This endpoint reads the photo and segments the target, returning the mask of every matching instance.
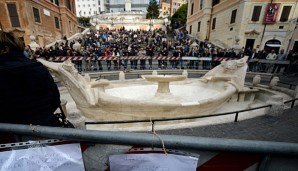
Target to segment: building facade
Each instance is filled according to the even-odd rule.
[[[42,47],[52,42],[65,36],[69,37],[77,32],[77,19],[75,13],[75,4],[74,0],[8,0],[0,0],[0,10],[2,13],[0,16],[0,20],[4,31],[12,31],[19,37],[23,40],[26,45],[30,43],[30,36],[32,35],[36,37],[36,42]]]
[[[105,0],[75,0],[76,8],[76,15],[79,17],[89,17],[100,13],[105,11]]]
[[[171,7],[170,9],[171,5],[170,7],[170,1],[164,1],[160,2],[160,10],[161,8],[160,13],[160,17],[164,18],[169,16],[170,15]]]
[[[160,14],[164,16],[168,15],[169,16],[173,16],[174,14],[182,5],[187,3],[187,0],[160,0],[160,6],[162,14]]]
[[[140,11],[147,12],[148,4],[149,6],[149,1],[147,0],[76,0],[76,4],[77,14],[78,17],[84,16],[85,17],[89,17],[106,12],[107,13],[114,13],[128,11]]]
[[[238,43],[241,47],[250,48],[255,48],[260,50],[265,49],[274,49],[278,50],[282,48],[288,51],[293,48],[294,44],[292,42],[295,38],[294,30],[297,26],[298,7],[297,0],[219,0],[190,0],[188,6],[187,30],[192,36],[201,40],[205,40],[206,39],[219,46],[225,48],[229,48]]]

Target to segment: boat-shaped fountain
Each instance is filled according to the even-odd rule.
[[[146,119],[166,118],[196,116],[210,114],[218,109],[223,105],[236,93],[243,90],[245,77],[247,68],[247,57],[237,60],[225,61],[210,71],[202,77],[197,79],[189,79],[182,75],[143,75],[141,79],[119,81],[121,80],[110,81],[105,79],[95,80],[90,79],[87,73],[84,77],[78,73],[71,61],[66,61],[63,63],[54,63],[39,59],[66,87],[74,101],[76,106],[89,121],[110,121],[123,120]]]

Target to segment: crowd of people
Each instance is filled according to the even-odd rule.
[[[280,52],[269,53],[269,49],[259,50],[248,48],[235,51],[234,49],[223,49],[215,46],[207,41],[196,41],[195,46],[192,41],[188,36],[186,31],[179,31],[174,34],[168,34],[167,31],[159,30],[148,31],[140,30],[126,30],[124,27],[119,30],[100,29],[96,31],[92,31],[79,40],[80,45],[80,49],[74,48],[75,41],[68,42],[67,40],[63,43],[57,43],[53,46],[48,48],[39,48],[34,52],[30,51],[30,47],[26,46],[24,53],[28,58],[32,58],[43,57],[47,59],[59,56],[83,56],[84,60],[73,61],[78,70],[80,71],[103,70],[103,64],[106,64],[107,70],[130,69],[152,69],[152,57],[157,56],[161,56],[180,57],[179,60],[158,60],[158,68],[162,69],[166,68],[171,69],[199,69],[199,60],[182,60],[182,56],[195,57],[207,57],[211,59],[218,57],[233,58],[237,59],[245,56],[249,56],[249,71],[259,72],[270,72],[279,71],[284,65],[277,64],[275,65],[270,65],[259,63],[258,59],[283,60],[288,60],[292,62],[287,67],[287,71],[292,72],[297,72],[297,52],[290,51],[289,54],[285,54],[284,50],[280,50]],[[212,60],[210,61],[202,61],[202,69],[209,69],[218,65],[221,62]],[[112,60],[107,60],[104,62],[101,60],[91,60],[87,57],[100,57],[102,56],[115,56],[119,58]],[[148,56],[149,59],[135,59],[129,60],[120,58],[124,56]]]

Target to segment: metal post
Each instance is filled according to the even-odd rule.
[[[238,118],[238,116],[239,112],[236,112],[236,114],[234,122],[237,122]]]
[[[150,122],[152,123],[152,131],[154,134],[155,130],[154,127],[155,121]]]
[[[291,104],[291,108],[293,108],[296,100],[294,98]]]

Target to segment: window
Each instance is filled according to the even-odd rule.
[[[292,6],[284,6],[281,14],[280,20],[281,22],[285,22],[289,20],[288,19]]]
[[[251,21],[259,21],[260,16],[261,12],[262,6],[254,6],[252,17]]]
[[[213,18],[212,23],[212,30],[214,30],[216,26],[216,18]]]
[[[60,29],[60,25],[58,17],[53,18],[55,19],[55,27],[58,29]]]
[[[192,33],[192,25],[190,25],[189,35],[190,34]]]
[[[220,4],[220,0],[212,0],[212,6],[214,6],[218,4],[219,2]]]
[[[202,10],[203,8],[204,0],[200,0],[200,8],[198,9]]]
[[[85,7],[85,5],[82,6]]]
[[[164,7],[164,10],[166,10],[166,7]]]
[[[77,6],[80,7],[80,5]]]
[[[180,6],[180,3],[178,3],[178,6]]]
[[[59,6],[59,4],[58,0],[51,0],[51,2]],[[78,0],[78,1],[79,1],[80,0]]]
[[[69,25],[70,31],[72,31],[71,22],[72,21],[69,21]]]
[[[71,10],[71,7],[70,0],[66,0],[66,5],[69,10]]]
[[[9,3],[11,4],[7,4],[7,6],[8,10],[11,23],[11,26],[14,27],[20,27],[20,24],[17,10],[16,5],[15,3]]]
[[[230,24],[235,23],[236,19],[237,11],[237,9],[236,9],[232,11],[231,17]]]
[[[191,15],[193,15],[194,3],[192,3],[191,8]]]
[[[100,5],[100,0],[98,0],[98,5]]]
[[[40,23],[41,22],[40,19],[39,9],[38,9],[34,7],[33,7],[34,21]]]
[[[198,25],[197,32],[201,32],[200,31],[201,22],[198,22]]]

